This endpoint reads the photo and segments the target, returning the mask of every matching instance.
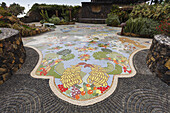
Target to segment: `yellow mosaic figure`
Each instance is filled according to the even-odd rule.
[[[76,84],[81,84],[82,82],[82,77],[80,76],[81,70],[81,66],[73,65],[71,65],[71,68],[67,68],[63,73],[60,80],[63,84],[64,87],[67,88],[68,88]]]
[[[92,71],[89,73],[91,75],[87,78],[87,82],[90,83],[94,84],[94,85],[99,87],[100,86],[105,86],[103,87],[107,86],[107,83],[109,76],[106,72],[106,70],[100,66],[96,65],[92,65],[91,68]]]

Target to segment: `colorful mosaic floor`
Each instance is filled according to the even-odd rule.
[[[133,77],[136,73],[132,61],[133,55],[137,52],[141,50],[149,48],[151,41],[150,39],[133,38],[123,37],[116,34],[122,29],[118,28],[108,27],[104,25],[82,24],[75,24],[77,25],[63,26],[57,26],[56,30],[39,36],[26,38],[23,39],[24,45],[34,48],[38,52],[40,56],[39,62],[31,74],[34,78],[50,79],[49,84],[53,92],[60,98],[70,103],[77,105],[84,106],[94,104],[101,101],[111,95],[115,91],[118,82],[118,78],[122,78]]]

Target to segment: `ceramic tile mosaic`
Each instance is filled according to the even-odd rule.
[[[60,98],[72,104],[84,106],[93,104],[101,101],[106,98],[114,92],[117,86],[118,78],[122,78],[133,77],[136,72],[132,62],[133,55],[140,50],[145,49],[150,47],[151,41],[150,39],[132,38],[120,36],[117,35],[117,32],[120,32],[121,28],[109,27],[104,25],[82,24],[75,24],[77,25],[61,26],[57,26],[54,32],[49,32],[45,34],[38,36],[34,37],[24,38],[23,41],[25,45],[34,48],[39,53],[40,57],[39,62],[31,74],[34,78],[50,79],[49,84],[53,92]]]

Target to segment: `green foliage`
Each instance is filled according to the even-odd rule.
[[[152,37],[157,34],[160,33],[156,31],[156,26],[157,26],[160,24],[156,21],[151,20],[153,19],[143,18],[140,17],[135,19],[131,18],[126,22],[126,25],[124,31],[126,33],[132,33],[137,34],[143,36]]]
[[[44,13],[44,10],[41,10],[40,14],[43,18],[45,21],[49,21],[49,19],[48,12],[46,10]]]
[[[32,28],[26,25],[22,25],[24,28],[32,30],[30,29]]]
[[[5,2],[3,2],[0,4],[2,8],[6,9],[7,7]]]
[[[157,31],[165,35],[170,36],[170,18],[166,19],[168,20],[161,21],[160,25],[156,27]]]
[[[66,10],[62,9],[62,13],[61,14],[63,17],[65,21],[65,22],[69,22],[70,21],[69,12],[68,10],[64,11]]]
[[[121,23],[124,22],[126,22],[129,18],[129,13],[126,11],[121,11],[117,14]]]
[[[113,5],[111,11],[112,14],[117,14],[121,11],[118,5]]]
[[[39,22],[42,24],[46,22],[46,21],[44,19]]]
[[[0,27],[8,27],[8,23],[4,22],[5,21],[0,21]]]
[[[118,26],[120,23],[119,17],[117,15],[113,14],[108,14],[108,18],[106,20],[106,24],[110,26]]]
[[[6,10],[2,7],[0,7],[0,15],[5,16],[11,16],[11,13],[7,10]]]
[[[61,24],[66,22],[65,21],[64,19],[63,19],[62,18],[60,22]]]
[[[143,25],[144,21],[143,22],[143,18],[139,18],[135,19],[131,18],[126,22],[126,25],[124,31],[130,33],[132,33],[139,34]]]
[[[8,7],[9,12],[16,16],[20,14],[23,14],[25,9],[26,8],[19,5],[20,4],[12,3],[14,4],[10,4],[9,9]]]
[[[55,25],[60,24],[60,19],[58,17],[54,16],[53,17],[49,19],[50,24],[51,23],[54,23]]]
[[[79,16],[78,15],[81,8],[81,6],[75,6],[73,7],[72,8],[72,18],[76,19],[74,20],[77,21],[78,21]]]
[[[124,11],[120,9],[118,5],[113,5],[111,11],[108,15],[108,19],[109,17],[109,15],[117,15],[119,19],[120,23],[125,22],[129,19],[129,15],[127,11]]]
[[[153,37],[155,35],[161,33],[157,31],[156,32],[156,28],[159,24],[159,22],[155,21],[151,20],[153,19],[144,18],[144,23],[139,34],[140,35],[144,36],[148,36]]]
[[[162,5],[164,4],[147,5],[149,4],[139,5],[135,6],[132,11],[130,15],[130,17],[135,18],[141,17],[148,18],[155,20],[161,21],[162,20],[166,20],[164,19],[170,18],[170,12],[169,14],[170,10],[170,5],[169,3],[167,4]]]
[[[71,14],[72,18],[75,18],[73,19],[78,20],[78,17],[80,16],[78,16],[80,8],[82,7],[78,6],[74,6],[60,5],[54,5],[40,4],[35,3],[30,10],[31,11],[36,11],[40,12],[42,10],[47,10],[49,12],[56,12],[57,9],[59,17],[63,17],[66,21],[70,21],[70,17],[68,16],[70,16],[69,11],[70,9],[72,13]]]

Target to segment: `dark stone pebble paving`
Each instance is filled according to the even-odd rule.
[[[133,78],[123,78],[119,79],[118,85],[114,93],[110,96],[104,100],[100,102],[93,105],[83,107],[74,105],[62,100],[56,96],[54,94],[51,90],[49,86],[49,81],[47,80],[33,78],[29,75],[38,61],[38,55],[36,51],[30,48],[26,48],[27,56],[26,60],[21,69],[7,81],[4,84],[0,85],[0,113],[47,113],[47,112],[54,113],[80,113],[84,112],[91,113],[146,113],[170,113],[170,87],[162,81],[149,71],[146,65],[146,60],[147,50],[141,51],[137,53],[134,57],[134,63],[137,73]]]

